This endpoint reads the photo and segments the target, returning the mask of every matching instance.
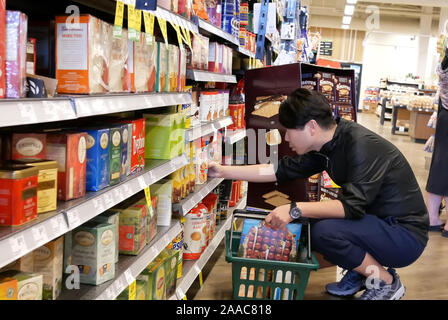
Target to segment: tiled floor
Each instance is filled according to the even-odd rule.
[[[430,238],[427,247],[421,257],[411,266],[397,270],[407,290],[404,299],[448,299],[448,239],[443,237],[438,233],[430,233]],[[232,299],[232,282],[231,265],[224,260],[224,243],[221,244],[203,271],[204,284],[201,290],[197,280],[187,294],[187,298],[200,300],[207,299]],[[396,145],[407,158],[413,169],[423,193],[429,171],[425,168],[425,156],[430,155],[423,151],[423,144],[413,143],[408,135],[392,135],[390,122],[385,122],[384,127],[380,125],[378,116],[370,114],[359,114],[359,123],[384,137]],[[305,295],[305,299],[313,300],[320,299],[338,299],[325,293],[325,283],[336,281],[337,272],[336,267],[329,267],[311,273],[307,289]],[[446,221],[444,213],[441,220]]]

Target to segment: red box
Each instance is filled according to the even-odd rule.
[[[5,30],[6,26],[6,1],[4,0],[0,0],[0,98],[4,98],[6,94],[6,88],[5,65],[5,53],[6,55],[5,46],[6,34]]]
[[[26,57],[27,35],[27,17],[25,14],[18,11],[7,11],[6,12],[6,90],[6,98],[22,98],[26,96]]]
[[[46,134],[42,133],[12,133],[11,158],[12,160],[27,159],[37,159],[46,160]]]
[[[8,165],[0,167],[0,225],[7,226],[17,226],[37,218],[37,197],[38,175],[38,169],[34,167],[21,165]]]
[[[131,168],[131,174],[135,173],[140,172],[144,169],[145,165],[145,120],[143,117],[142,119],[128,120],[122,121],[125,123],[132,123],[132,147]]]
[[[69,200],[83,197],[85,195],[86,187],[86,143],[87,133],[83,132],[79,133],[73,133],[66,132],[62,133],[47,134],[47,158],[58,162],[58,199],[63,200]]]

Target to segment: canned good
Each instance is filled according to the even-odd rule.
[[[0,167],[0,225],[7,226],[18,226],[34,219],[37,217],[37,197],[38,175],[38,169],[30,166],[7,164]]]
[[[58,165],[57,161],[49,160],[30,160],[26,161],[22,160],[19,163],[37,168],[38,170],[37,204],[37,213],[39,214],[47,212],[56,210],[57,206],[57,187]]]

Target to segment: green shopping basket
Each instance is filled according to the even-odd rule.
[[[232,225],[231,229],[226,231],[226,261],[232,263],[232,271],[233,299],[238,300],[302,300],[308,283],[310,270],[318,270],[319,264],[315,256],[311,253],[310,232],[310,225],[308,219],[300,219],[299,221],[303,226],[307,225],[307,230],[302,229],[296,262],[290,262],[254,259],[238,257],[238,251],[241,238],[241,232],[237,232],[233,230],[233,223],[235,218],[246,218],[263,219],[267,216],[265,212],[254,212],[248,213],[242,210],[235,210],[232,219]]]

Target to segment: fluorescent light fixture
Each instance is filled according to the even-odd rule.
[[[343,29],[349,29],[349,25],[344,24],[340,27]]]
[[[342,22],[344,24],[349,25],[351,23],[352,17],[350,16],[344,16]]]
[[[345,6],[344,15],[348,15],[349,16],[353,15],[355,8],[355,6],[353,5],[347,5]]]
[[[358,0],[347,0],[347,4],[356,4]]]

